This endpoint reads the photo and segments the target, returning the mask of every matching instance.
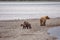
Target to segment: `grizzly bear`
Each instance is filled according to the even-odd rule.
[[[31,29],[31,24],[29,22],[25,21],[24,22],[24,23],[20,25],[23,26],[23,29],[27,29],[25,28],[30,29]]]
[[[45,26],[46,24],[46,20],[51,18],[47,17],[49,16],[44,16],[40,18],[40,26]]]

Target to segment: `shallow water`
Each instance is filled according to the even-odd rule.
[[[50,32],[50,36],[53,36],[59,38],[56,40],[60,40],[60,26],[56,27],[54,27],[49,29],[48,32],[49,34]]]

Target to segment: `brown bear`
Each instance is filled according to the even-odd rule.
[[[25,21],[24,22],[24,23],[20,25],[23,26],[23,29],[27,29],[25,28],[30,29],[31,29],[31,24],[29,22]]]
[[[44,16],[40,18],[40,26],[45,26],[46,24],[46,20],[51,18],[47,17],[49,16]]]
[[[25,24],[21,24],[22,27],[23,25],[23,29],[26,29],[26,25]]]

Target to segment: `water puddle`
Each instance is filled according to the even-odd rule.
[[[57,37],[57,40],[60,40],[60,26],[56,26],[58,27],[55,27],[48,29],[48,32],[50,36]]]

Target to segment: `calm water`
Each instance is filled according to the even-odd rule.
[[[18,19],[34,19],[34,18],[38,19],[42,16],[45,16],[42,14],[3,14],[1,15],[0,16],[0,20],[7,20]],[[54,17],[53,15],[47,15],[52,18],[53,17],[53,18],[58,17],[60,17],[60,16],[57,15],[59,14],[55,15],[54,13]]]
[[[4,20],[9,19],[7,20],[12,19],[29,19],[36,18],[40,18],[40,15],[36,14],[8,14],[4,15],[0,15],[0,20]]]
[[[60,40],[60,26],[56,27],[54,27],[49,29],[48,32],[49,34],[50,32],[50,36],[54,36],[58,38],[57,40]]]
[[[13,19],[25,19],[36,18],[40,18],[42,16],[47,15],[52,18],[59,17],[60,17],[60,2],[0,2],[0,20]]]

